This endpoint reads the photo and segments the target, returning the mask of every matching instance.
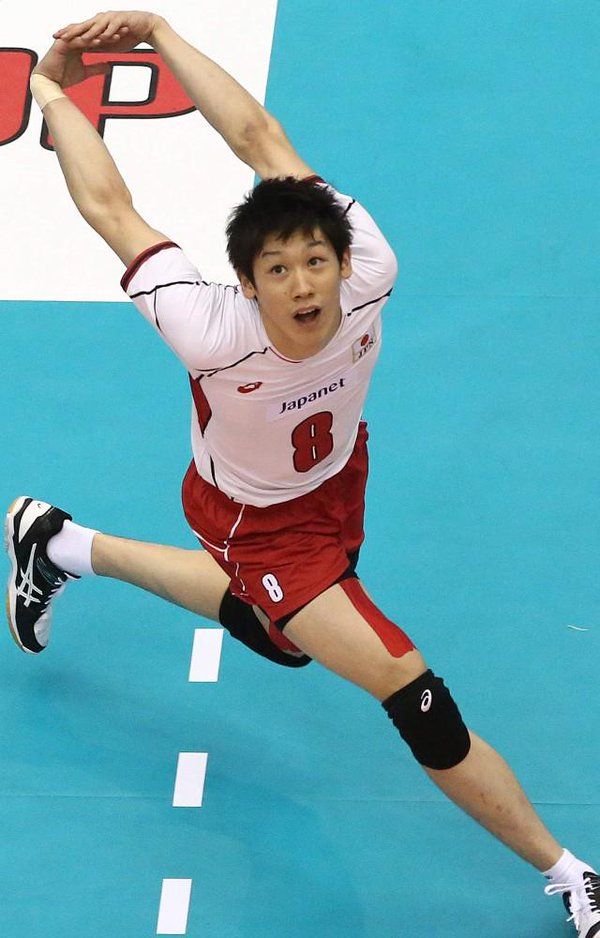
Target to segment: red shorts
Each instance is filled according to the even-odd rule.
[[[367,425],[361,421],[353,453],[343,469],[310,493],[272,506],[256,507],[235,502],[199,476],[193,460],[183,480],[182,495],[184,511],[189,524],[202,543],[231,579],[230,591],[245,602],[260,607],[273,623],[299,609],[337,581],[348,567],[348,555],[359,548],[364,539],[365,490],[368,472]]]

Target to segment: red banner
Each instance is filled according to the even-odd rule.
[[[109,100],[113,68],[106,75],[94,76],[79,84],[68,88],[65,92],[103,136],[106,120],[113,119],[166,118],[188,113],[194,110],[195,106],[159,55],[152,50],[139,49],[126,53],[83,53],[84,64],[107,62],[113,67],[146,66],[150,73],[149,93],[144,100],[121,102]],[[27,49],[5,48],[0,51],[0,145],[12,142],[24,133],[28,126],[31,104],[29,85],[30,74],[37,62],[36,52]],[[52,149],[52,141],[44,121],[40,142],[45,149]]]
[[[24,133],[28,125],[31,105],[31,95],[29,89],[29,80],[31,72],[37,62],[37,56],[35,52],[29,49],[7,48],[0,48],[0,74],[3,78],[0,82],[0,146],[14,141]]]

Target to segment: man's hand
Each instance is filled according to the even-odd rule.
[[[315,174],[295,151],[278,122],[232,76],[176,33],[161,15],[138,11],[111,11],[101,13],[79,24],[72,24],[54,33],[54,37],[73,51],[129,52],[140,42],[148,42],[160,56],[202,115],[223,138],[232,151],[261,177],[294,175],[301,178]]]
[[[96,64],[87,66],[82,63],[81,50],[72,49],[63,41],[58,38],[33,70],[33,74],[40,74],[56,82],[63,88],[79,83],[92,76],[106,73],[109,67],[107,64]]]
[[[126,52],[130,51],[141,42],[152,43],[153,32],[158,24],[163,18],[153,13],[137,11],[111,11],[103,13],[99,13],[87,20],[77,24],[72,24],[59,30],[53,34],[55,39],[59,39],[66,43],[70,49]]]

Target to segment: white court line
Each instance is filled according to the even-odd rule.
[[[216,629],[209,628],[195,630],[189,676],[189,682],[218,682],[223,635],[223,628]]]
[[[163,879],[156,934],[163,935],[185,935],[187,930],[187,922],[190,902],[192,883],[192,879]]]
[[[181,752],[179,753],[173,800],[173,807],[202,807],[208,753]]]

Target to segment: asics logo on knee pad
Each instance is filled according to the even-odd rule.
[[[436,677],[429,668],[425,673],[383,701],[382,705],[419,763],[426,767],[437,770],[449,769],[459,764],[467,755],[471,745],[469,732],[449,691],[442,679]],[[427,713],[427,719],[422,718]]]

